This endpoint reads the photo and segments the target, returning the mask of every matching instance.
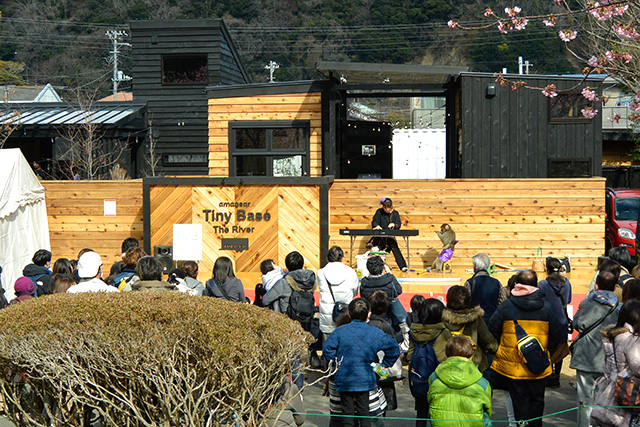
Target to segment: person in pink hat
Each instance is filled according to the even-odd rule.
[[[10,301],[10,304],[15,304],[26,301],[35,297],[37,286],[35,282],[29,278],[24,276],[17,279],[14,285],[15,298]]]

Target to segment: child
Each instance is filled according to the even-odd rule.
[[[262,275],[262,288],[266,294],[273,286],[276,282],[283,278],[284,274],[283,270],[277,266],[274,260],[270,259],[266,259],[260,263],[260,268]]]
[[[489,420],[491,415],[491,389],[487,380],[482,375],[472,360],[474,353],[473,343],[466,337],[462,335],[452,337],[447,341],[445,351],[448,359],[439,365],[429,379],[430,385],[428,396],[433,427],[472,426],[484,426],[483,420]]]
[[[336,372],[333,377],[340,396],[343,415],[360,415],[359,423],[361,427],[370,427],[371,423],[369,407],[369,392],[377,387],[377,377],[373,370],[372,365],[378,363],[378,351],[384,351],[382,366],[386,368],[391,367],[399,356],[399,348],[395,340],[379,329],[366,323],[370,314],[370,305],[364,298],[356,298],[349,305],[349,315],[352,319],[351,323],[336,328],[324,344],[323,353],[327,360],[339,364]],[[356,420],[352,417],[345,417],[342,424],[346,427],[354,426]]]

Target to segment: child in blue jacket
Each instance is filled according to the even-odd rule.
[[[379,329],[366,323],[370,314],[370,306],[367,300],[359,298],[353,300],[349,305],[349,315],[352,321],[335,329],[328,338],[323,347],[323,353],[328,361],[333,361],[338,367],[334,379],[337,389],[340,393],[343,415],[359,415],[363,417],[369,417],[369,391],[375,389],[377,385],[377,377],[373,370],[372,365],[378,362],[378,351],[383,351],[385,355],[381,365],[386,368],[393,366],[400,353],[398,344],[395,340]],[[359,418],[360,427],[371,427],[371,418]],[[355,419],[351,417],[344,417],[343,422],[345,427],[354,426]]]

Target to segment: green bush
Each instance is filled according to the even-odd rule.
[[[83,426],[88,413],[100,413],[104,426],[210,426],[224,424],[237,417],[248,425],[259,425],[264,422],[260,415],[273,406],[277,391],[285,376],[291,374],[294,361],[304,355],[311,338],[297,324],[284,316],[265,309],[211,298],[192,297],[177,293],[142,293],[55,295],[24,302],[0,311],[0,371],[0,386],[8,407],[7,416],[18,425],[55,426]]]

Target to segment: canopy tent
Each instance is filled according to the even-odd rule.
[[[50,243],[45,198],[45,190],[39,181],[19,149],[0,149],[0,265],[2,269],[2,285],[6,291],[7,300],[13,299],[13,285],[16,279],[22,276],[22,269],[30,263],[34,253],[39,249],[50,249]]]

